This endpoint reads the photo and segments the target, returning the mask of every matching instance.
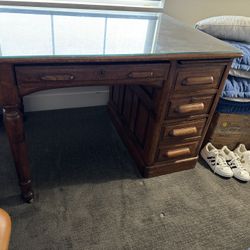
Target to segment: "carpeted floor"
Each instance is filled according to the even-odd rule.
[[[112,125],[105,107],[89,108],[31,113],[27,114],[26,122],[27,136],[31,164],[33,175],[33,185],[36,192],[36,201],[32,204],[25,204],[20,200],[15,172],[6,137],[1,123],[0,128],[0,206],[8,211],[12,217],[13,227],[10,250],[31,250],[70,249],[103,250],[136,249],[140,250],[163,249],[169,250],[174,249],[204,249],[247,250],[250,246],[250,183],[244,184],[239,182],[234,179],[226,180],[215,175],[208,169],[198,164],[195,169],[149,179],[144,179],[140,177],[131,158]]]

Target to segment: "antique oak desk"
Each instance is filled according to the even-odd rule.
[[[52,9],[15,9],[1,8],[0,13],[0,104],[3,108],[4,121],[18,176],[23,198],[28,202],[33,199],[32,183],[24,131],[22,108],[22,97],[38,91],[64,87],[110,85],[110,96],[108,106],[113,122],[138,165],[139,169],[143,176],[150,177],[191,168],[195,165],[201,145],[215,109],[233,58],[241,56],[239,51],[218,40],[184,25],[177,21],[163,14],[127,13],[114,12],[110,13],[102,12]]]

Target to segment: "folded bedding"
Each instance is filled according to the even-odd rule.
[[[226,42],[237,48],[241,50],[243,54],[243,57],[234,59],[232,64],[232,68],[236,70],[247,71],[245,72],[250,72],[250,42],[249,44],[235,41],[228,41],[228,40],[224,42]]]
[[[243,57],[234,59],[231,67],[232,69],[229,73],[228,79],[226,81],[224,89],[222,93],[222,97],[239,98],[250,98],[250,77],[246,77],[250,75],[250,44],[234,41],[224,41],[228,43],[229,43],[233,46],[240,49],[243,53]]]
[[[249,100],[247,101],[239,101],[237,98],[236,100],[231,98],[226,99],[224,98],[220,98],[217,108],[217,112],[223,113],[227,113],[232,114],[232,113],[237,114],[245,114],[250,115],[250,104]]]
[[[250,79],[250,72],[246,71],[233,69],[231,68],[229,72],[229,75],[236,76],[236,77],[240,77]]]
[[[222,97],[241,98],[250,98],[250,79],[238,77],[231,76],[229,75],[226,81],[224,89],[222,95]]]

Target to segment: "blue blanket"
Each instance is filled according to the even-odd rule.
[[[239,49],[243,52],[243,57],[234,59],[232,64],[232,68],[235,69],[246,71],[250,72],[250,44],[242,43],[243,42],[229,41],[224,41],[229,43],[233,46]]]
[[[222,95],[223,97],[240,98],[250,98],[250,79],[242,78],[229,75],[227,80],[226,81],[224,89]],[[246,71],[250,72],[250,44],[242,43],[243,42],[229,41],[224,41],[229,43],[233,46],[239,49],[244,53],[243,57],[234,59],[232,64],[232,68],[234,69]]]
[[[224,89],[222,95],[223,97],[240,98],[250,98],[250,79],[243,78],[231,76],[228,76],[228,78],[226,81]]]

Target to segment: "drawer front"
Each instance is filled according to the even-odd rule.
[[[167,142],[165,143],[170,143],[178,141],[180,142],[184,142],[197,137],[201,137],[204,128],[206,123],[206,118],[201,120],[189,122],[184,122],[180,124],[175,124],[167,125],[163,128],[162,133],[162,143]]]
[[[187,91],[194,90],[198,89],[217,88],[221,80],[222,76],[224,72],[225,66],[223,65],[213,66],[203,65],[198,67],[192,66],[187,67],[183,68],[179,68],[177,71],[177,76],[175,86],[175,90],[180,90]]]
[[[169,145],[165,147],[160,147],[158,154],[157,160],[160,161],[173,161],[188,158],[197,156],[198,152],[199,141],[195,141],[195,142],[184,143],[178,144]]]
[[[163,80],[167,76],[169,65],[166,63],[152,63],[150,64],[119,64],[113,65],[109,64],[97,65],[71,65],[49,66],[16,66],[16,75],[18,84],[46,84],[83,82],[86,81],[90,82],[93,81],[124,81],[124,83],[128,82],[144,81]]]
[[[167,116],[167,117],[171,118],[186,117],[194,115],[204,114],[208,114],[209,112],[215,96],[214,95],[210,95],[208,96],[201,96],[191,97],[176,99],[171,99],[170,104],[169,110]]]

